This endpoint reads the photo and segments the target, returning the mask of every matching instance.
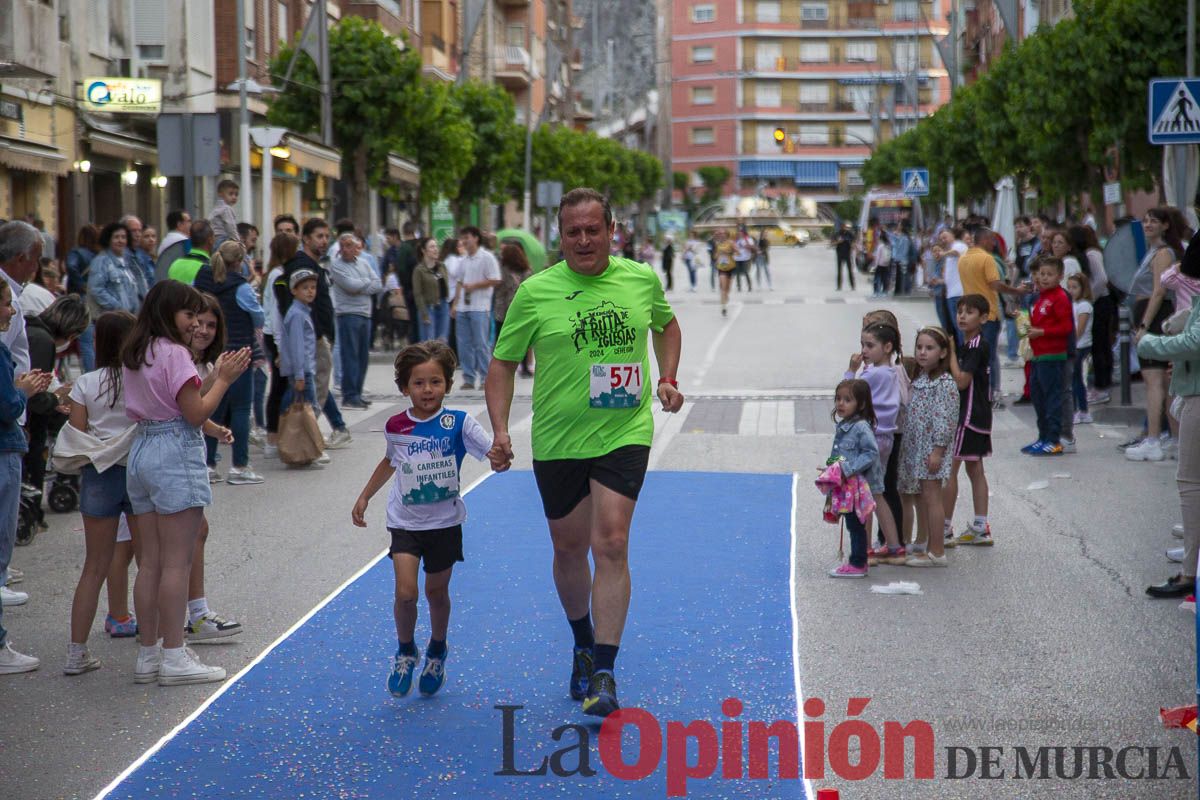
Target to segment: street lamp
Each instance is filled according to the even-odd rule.
[[[286,127],[256,126],[247,129],[249,137],[253,137],[254,143],[261,148],[263,153],[261,169],[262,177],[262,199],[260,236],[264,241],[264,248],[269,250],[270,242],[273,234],[272,215],[272,195],[273,157],[289,158],[291,152],[280,146],[287,131]],[[247,157],[244,163],[248,165],[248,142],[247,145]],[[243,167],[248,174],[248,166]]]

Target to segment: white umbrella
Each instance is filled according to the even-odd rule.
[[[1002,237],[1010,249],[1016,245],[1015,236],[1014,221],[1017,210],[1017,201],[1014,178],[1007,176],[1000,179],[994,186],[997,193],[995,207],[992,222],[992,229]]]

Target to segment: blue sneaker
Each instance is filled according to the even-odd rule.
[[[1060,444],[1044,442],[1040,448],[1030,454],[1036,457],[1061,456],[1064,452],[1064,447]]]
[[[593,672],[587,696],[583,700],[582,707],[583,713],[595,716],[604,717],[619,709],[619,705],[616,693],[616,683],[613,674],[606,670]]]
[[[113,638],[128,638],[136,636],[138,632],[136,617],[130,615],[124,620],[118,620],[108,613],[105,620],[105,631]]]
[[[410,692],[416,663],[418,659],[418,653],[406,654],[399,653],[393,658],[392,667],[387,680],[388,691],[395,697],[404,697]]]
[[[422,695],[429,696],[434,694],[441,688],[445,681],[445,662],[448,655],[448,648],[439,656],[431,656],[427,649],[425,664],[419,679],[419,690]]]
[[[1046,443],[1040,440],[1040,439],[1022,448],[1021,451],[1024,454],[1032,454],[1036,451],[1041,449]]]
[[[593,671],[593,650],[589,648],[573,648],[573,667],[570,682],[570,695],[573,700],[580,701],[586,697]]]

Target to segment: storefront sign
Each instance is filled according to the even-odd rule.
[[[6,119],[21,122],[23,121],[23,109],[20,103],[10,100],[4,99],[0,99],[0,119]]]
[[[162,95],[162,85],[159,79],[137,79],[114,77],[90,77],[83,80],[83,105],[87,110],[115,113],[130,113],[157,114],[161,111]]]

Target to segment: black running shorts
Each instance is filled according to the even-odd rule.
[[[645,478],[650,451],[649,446],[627,445],[595,458],[534,461],[533,467],[546,518],[552,520],[564,518],[590,493],[590,481],[594,480],[603,486],[636,501]]]
[[[418,531],[412,531],[396,528],[388,528],[391,538],[390,555],[410,554],[423,561],[423,569],[427,574],[441,572],[464,560],[462,530],[461,524],[446,528]]]

